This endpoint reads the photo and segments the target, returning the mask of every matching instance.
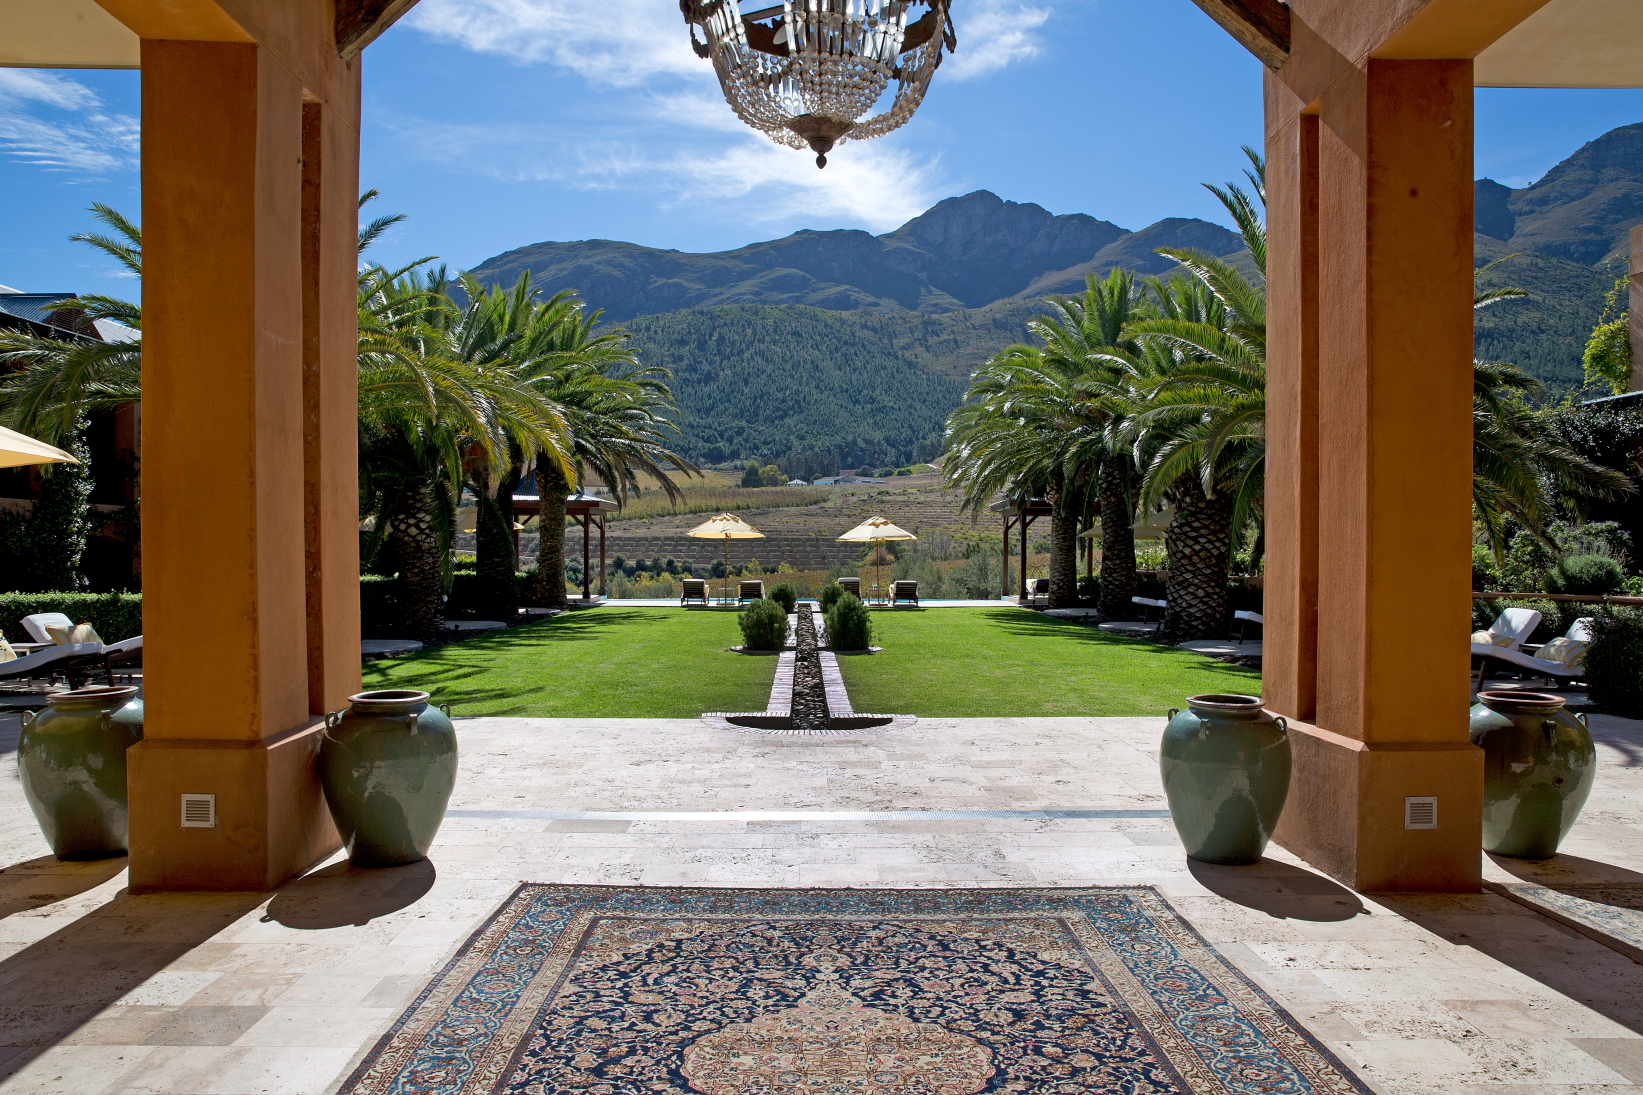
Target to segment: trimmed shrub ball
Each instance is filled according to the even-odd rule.
[[[834,605],[827,610],[825,615],[828,644],[831,649],[846,651],[869,649],[874,635],[871,617],[867,607],[852,594],[842,590]]]
[[[787,613],[774,600],[760,599],[748,603],[740,612],[738,620],[746,649],[764,651],[783,649],[788,636]]]
[[[1600,595],[1618,593],[1624,588],[1624,574],[1618,562],[1610,557],[1598,555],[1581,555],[1567,558],[1554,566],[1548,577],[1549,591],[1554,593],[1584,595]]]
[[[818,597],[819,606],[824,612],[829,609],[845,594],[845,590],[835,583],[828,583],[821,588]]]
[[[798,597],[797,590],[790,584],[784,583],[775,586],[768,594],[768,598],[781,606],[784,613],[789,614],[793,613]]]

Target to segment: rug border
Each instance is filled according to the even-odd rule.
[[[338,1095],[347,1095],[364,1077],[374,1059],[384,1052],[433,991],[526,889],[574,891],[590,895],[637,890],[661,891],[690,895],[752,890],[782,892],[857,894],[862,893],[956,893],[970,891],[990,893],[1061,893],[1146,891],[1166,908],[1192,940],[1216,957],[1225,974],[1229,975],[1291,1027],[1307,1045],[1363,1095],[1378,1095],[1356,1071],[1214,944],[1210,942],[1155,883],[1117,884],[1086,886],[1024,886],[1002,887],[970,886],[935,887],[765,886],[661,886],[531,882],[523,879],[454,950],[450,957],[438,970],[426,976],[422,989],[380,1037],[374,1041],[347,1078],[335,1089]]]

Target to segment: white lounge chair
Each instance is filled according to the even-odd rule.
[[[1233,615],[1237,630],[1236,642],[1241,645],[1244,639],[1248,624],[1264,625],[1264,618],[1262,614],[1248,610],[1236,610]]]
[[[1152,609],[1159,609],[1161,617],[1167,609],[1167,600],[1149,598],[1138,596],[1132,596],[1130,601],[1143,607],[1142,623],[1150,622]]]
[[[60,672],[66,677],[71,688],[77,688],[86,668],[104,663],[101,644],[83,643],[63,646],[53,645],[23,657],[0,663],[0,681],[11,680],[50,679]]]
[[[1491,642],[1472,642],[1473,654],[1487,653],[1491,650],[1507,650],[1518,651],[1532,634],[1542,619],[1542,614],[1536,610],[1521,608],[1509,608],[1504,610],[1488,630]]]
[[[1577,657],[1573,664],[1541,658],[1522,650],[1481,643],[1472,643],[1472,654],[1481,660],[1473,691],[1481,689],[1484,676],[1491,661],[1497,662],[1527,670],[1554,682],[1565,682],[1580,678],[1585,672],[1584,656]],[[1591,643],[1595,637],[1592,627],[1593,617],[1577,618],[1563,637],[1578,642]]]
[[[55,641],[48,628],[54,626],[73,628],[73,622],[65,613],[40,613],[23,617],[20,622],[36,643],[51,643]]]
[[[1025,581],[1025,596],[1021,603],[1031,605],[1042,603],[1048,604],[1050,589],[1050,578],[1032,578]]]
[[[104,657],[109,684],[114,684],[114,664],[140,661],[143,644],[143,636],[139,635],[114,643],[101,646],[100,652]],[[70,628],[75,626],[70,617],[62,613],[41,613],[23,617],[20,623],[37,643],[55,643],[55,638],[49,633],[51,627]]]

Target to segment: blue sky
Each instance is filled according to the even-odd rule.
[[[958,0],[959,51],[937,73],[929,97],[910,123],[886,138],[837,147],[826,170],[742,126],[721,99],[709,64],[695,57],[673,0],[424,0],[366,52],[362,183],[383,191],[374,211],[411,214],[373,252],[383,262],[438,255],[460,270],[505,250],[544,239],[612,238],[692,251],[725,249],[807,228],[889,230],[944,197],[982,189],[1057,212],[1085,212],[1135,230],[1168,215],[1226,220],[1199,182],[1238,178],[1241,145],[1260,138],[1260,66],[1186,0],[1125,4],[1096,0]],[[95,199],[137,215],[137,73],[0,69],[0,187],[11,215],[0,248],[0,283],[22,289],[136,294],[135,283],[67,235],[94,227],[84,209]],[[1477,173],[1521,188],[1587,141],[1614,127],[1643,120],[1643,92],[1483,90],[1478,91]]]

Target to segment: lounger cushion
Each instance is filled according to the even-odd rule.
[[[15,650],[4,637],[0,637],[0,662],[7,662],[16,660],[18,656]]]
[[[1583,666],[1589,643],[1565,637],[1560,637],[1552,640],[1539,649],[1537,656],[1543,660],[1554,662],[1574,668]]]
[[[55,625],[48,625],[47,630],[53,641],[60,646],[66,646],[84,643],[96,643],[102,646],[102,641],[91,624],[83,623],[69,627]]]
[[[1472,633],[1471,642],[1492,645],[1502,647],[1513,647],[1515,638],[1514,634],[1505,634],[1488,630],[1482,630]]]

